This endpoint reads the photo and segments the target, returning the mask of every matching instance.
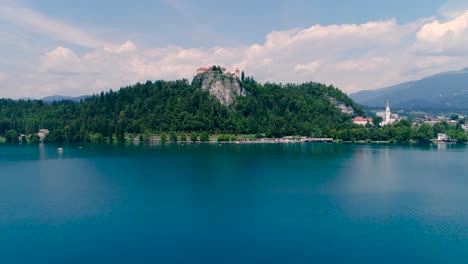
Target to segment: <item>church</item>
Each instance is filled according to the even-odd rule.
[[[391,124],[397,121],[398,117],[398,115],[395,115],[391,113],[390,105],[388,99],[385,112],[377,112],[376,115],[380,117],[382,117],[383,121],[379,124],[382,126],[390,125]]]

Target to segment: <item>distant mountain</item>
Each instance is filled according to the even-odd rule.
[[[53,95],[55,96],[48,96],[41,99],[43,102],[50,103],[56,101],[69,101],[80,102],[80,101],[89,97],[91,96],[80,96],[76,97],[57,95]]]
[[[442,110],[464,110],[468,109],[468,68],[459,71],[446,72],[438,74],[416,81],[412,81],[381,89],[358,92],[350,95],[353,100],[361,105],[373,107],[384,107],[388,98],[392,107],[408,109],[423,110],[429,110],[433,109]]]

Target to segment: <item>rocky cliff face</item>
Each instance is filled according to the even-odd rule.
[[[236,77],[229,74],[226,74],[220,71],[208,71],[199,74],[194,78],[193,82],[199,84],[202,90],[207,90],[215,97],[224,105],[228,106],[232,104],[237,96],[245,96],[245,92],[242,88],[240,84],[240,80]]]
[[[338,101],[337,99],[330,96],[328,96],[328,99],[331,103],[333,105],[337,108],[340,109],[341,112],[345,114],[349,114],[354,116],[356,113],[353,107],[349,105],[347,105],[343,102],[342,101]]]

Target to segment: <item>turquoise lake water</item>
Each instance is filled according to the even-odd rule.
[[[57,153],[54,145],[13,145],[1,144],[0,149],[0,263],[333,263],[468,263],[468,147],[452,145],[410,146],[382,146],[333,144],[237,145],[157,145],[153,146],[65,145],[63,153]]]

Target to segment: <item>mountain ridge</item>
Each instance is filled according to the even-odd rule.
[[[56,95],[52,95],[50,96],[46,96],[39,99],[31,97],[23,97],[18,99],[18,100],[29,101],[27,100],[32,101],[36,100],[45,102],[46,103],[50,103],[63,101],[67,101],[80,102],[80,101],[85,99],[91,97],[90,95],[74,96]]]
[[[428,110],[433,109],[450,110],[468,109],[468,74],[468,67],[458,71],[450,71],[440,73],[423,78],[419,80],[406,82],[391,86],[374,90],[361,91],[350,95],[351,99],[362,105],[372,107],[383,107],[388,99],[394,107],[407,109]]]

